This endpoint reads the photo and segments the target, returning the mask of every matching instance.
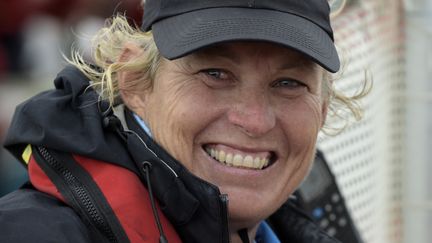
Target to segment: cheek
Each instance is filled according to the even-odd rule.
[[[312,97],[300,100],[287,107],[281,122],[285,136],[286,143],[288,147],[286,150],[286,158],[285,168],[281,170],[284,175],[282,178],[286,178],[286,181],[281,181],[281,195],[289,195],[296,188],[297,188],[308,172],[315,153],[316,143],[317,137],[321,127],[322,119],[322,106],[320,100]]]
[[[181,162],[189,169],[193,166],[192,161],[193,152],[196,146],[194,142],[199,134],[203,130],[212,122],[214,115],[214,110],[210,104],[212,104],[211,96],[205,95],[200,87],[189,80],[185,85],[181,85],[181,81],[177,83],[180,85],[172,84],[169,89],[155,90],[148,101],[149,107],[146,117],[153,134],[155,140],[161,145],[175,158]]]
[[[317,137],[322,125],[323,118],[322,111],[322,103],[319,98],[312,96],[299,100],[295,101],[284,107],[284,111],[282,112],[281,119],[282,129],[284,130],[285,138],[290,147],[287,151],[290,151],[289,157],[292,159],[297,158],[293,161],[305,161],[310,154],[314,152]]]
[[[321,97],[316,96],[312,96],[307,99],[304,102],[305,107],[307,107],[308,112],[310,115],[309,119],[310,121],[311,129],[312,127],[317,134],[322,127],[323,122],[325,118],[325,113],[324,102]]]

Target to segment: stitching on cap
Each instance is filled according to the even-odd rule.
[[[262,24],[264,20],[258,20],[246,18],[236,18],[234,19],[212,21],[212,25],[210,26],[206,23],[201,23],[194,26],[193,27],[187,36],[184,41],[180,41],[176,46],[187,46],[203,40],[217,37],[222,32],[214,31],[214,29],[225,29],[222,33],[227,35],[250,34],[254,34],[258,33],[263,35],[270,35],[278,37],[282,39],[289,39],[323,57],[330,57],[332,53],[325,50],[316,45],[309,33],[301,29],[294,26],[290,26],[280,22],[278,27],[274,29],[265,28]],[[245,22],[248,22],[247,26],[254,26],[254,28],[249,28],[243,29],[241,28]],[[318,39],[318,41],[323,39],[322,32]],[[270,24],[274,24],[274,21],[266,21]],[[298,38],[301,36],[306,36],[306,39]],[[226,26],[232,26],[228,30]],[[259,29],[255,28],[260,25]]]

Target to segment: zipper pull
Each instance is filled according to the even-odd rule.
[[[223,228],[222,237],[222,242],[230,243],[229,232],[229,222],[228,217],[229,219],[228,204],[229,200],[227,194],[221,194],[219,196],[221,204],[221,215]]]
[[[145,178],[147,185],[148,190],[152,209],[153,213],[160,235],[159,239],[159,243],[168,243],[168,242],[164,233],[163,229],[156,207],[150,180],[150,173],[152,166],[152,164],[148,161],[144,161],[141,163],[142,169],[143,173],[144,171]]]

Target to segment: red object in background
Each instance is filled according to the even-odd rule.
[[[0,0],[0,36],[7,34],[13,34],[20,30],[29,18],[36,14],[41,14],[41,13],[55,17],[61,20],[64,20],[71,17],[79,19],[81,15],[95,15],[107,18],[112,15],[117,11],[121,12],[125,12],[127,16],[131,18],[140,25],[143,12],[141,5],[141,0],[118,0],[114,1],[100,0]],[[77,14],[77,18],[73,16]]]
[[[0,75],[9,71],[15,72],[20,70],[20,66],[19,58],[22,46],[22,29],[32,16],[39,14],[45,11],[52,2],[52,0],[0,0]],[[67,2],[74,2],[73,0],[67,1],[61,0],[63,4],[62,8],[58,8],[70,11],[71,9]],[[53,1],[55,2],[60,2],[60,0]]]
[[[143,8],[141,4],[141,0],[125,0],[123,3],[126,13],[127,16],[134,20],[137,25],[140,26],[141,26],[143,14]]]
[[[26,0],[0,0],[0,35],[12,34],[20,30],[30,16],[40,11],[46,1]]]
[[[5,52],[3,47],[0,44],[0,74],[4,73],[4,71],[5,73],[7,69],[8,71],[8,63],[6,62],[7,58],[7,56],[6,52]],[[0,79],[1,81],[1,76]]]
[[[71,25],[82,20],[85,16],[97,16],[103,18],[107,18],[118,12],[123,13],[131,20],[130,22],[140,26],[143,12],[141,5],[141,0],[116,0],[112,1],[102,0],[0,0],[0,74],[9,71],[20,71],[19,57],[22,41],[21,36],[22,28],[32,16],[41,14],[50,16],[55,18],[62,22],[66,22],[67,25]]]
[[[49,15],[63,21],[72,15],[79,9],[82,7],[87,0],[45,0],[46,4],[41,8],[41,12],[46,15]]]

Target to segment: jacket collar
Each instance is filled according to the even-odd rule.
[[[8,135],[5,141],[5,145],[17,158],[21,158],[22,151],[29,144],[46,146],[48,148],[80,155],[121,166],[134,172],[143,180],[140,163],[146,160],[152,162],[151,179],[155,195],[164,214],[171,222],[181,237],[189,242],[205,242],[214,243],[229,242],[228,235],[228,223],[227,200],[226,195],[221,195],[217,187],[193,175],[147,135],[140,127],[127,109],[124,113],[125,123],[132,132],[123,130],[120,121],[112,126],[104,122],[110,119],[116,120],[115,115],[100,111],[106,111],[108,106],[102,102],[98,102],[98,94],[89,87],[89,80],[75,67],[69,66],[62,71],[55,80],[56,89],[42,93],[17,107]],[[337,241],[328,241],[329,237],[320,233],[317,227],[289,207],[283,207],[270,218],[270,222],[279,236],[286,235],[295,240],[286,241],[281,238],[282,242],[306,243],[324,243]],[[312,241],[309,237],[315,237]]]
[[[197,177],[191,173],[180,163],[171,156],[150,137],[146,133],[134,118],[132,112],[126,109],[124,113],[127,126],[134,133],[128,133],[127,138],[128,149],[135,161],[152,161],[151,182],[155,187],[154,191],[164,213],[173,224],[182,239],[186,239],[190,242],[200,242],[204,239],[209,243],[229,242],[228,227],[228,214],[227,207],[228,199],[226,195],[221,194],[217,187]],[[324,233],[311,219],[294,205],[293,201],[287,201],[279,210],[269,217],[268,221],[282,242],[303,243],[338,243],[338,241]]]
[[[153,189],[154,194],[158,201],[165,216],[169,219],[176,229],[182,239],[188,239],[188,242],[202,242],[202,239],[206,239],[206,242],[213,243],[229,242],[228,223],[227,199],[226,195],[222,195],[217,187],[195,176],[191,173],[180,163],[171,156],[151,138],[145,133],[134,118],[132,112],[125,108],[125,120],[129,131],[121,131],[121,135],[125,141],[128,150],[136,165],[136,171],[140,178],[144,181],[141,165],[142,162],[147,161],[151,163],[150,179]]]

